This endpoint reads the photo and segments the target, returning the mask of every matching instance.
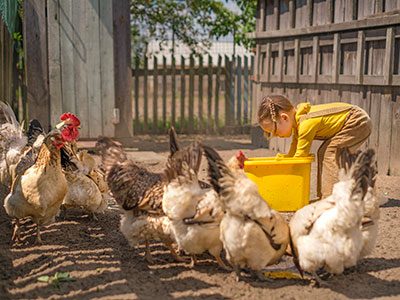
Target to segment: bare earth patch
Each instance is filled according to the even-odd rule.
[[[0,210],[0,299],[88,299],[92,298],[105,299],[193,299],[200,298],[221,299],[232,298],[255,299],[265,298],[270,299],[281,298],[294,299],[393,298],[400,298],[400,230],[399,226],[400,212],[399,178],[380,177],[378,181],[378,192],[391,198],[381,209],[380,231],[377,246],[372,255],[362,260],[358,266],[347,275],[333,277],[328,280],[329,286],[322,288],[315,288],[309,285],[309,281],[297,279],[276,279],[271,282],[260,282],[250,279],[237,283],[233,274],[220,269],[210,256],[204,255],[199,259],[199,263],[192,269],[185,263],[174,262],[168,251],[159,244],[152,244],[152,252],[157,262],[153,265],[149,265],[143,260],[144,251],[142,247],[131,249],[119,230],[119,210],[112,206],[96,222],[78,210],[69,211],[66,218],[44,228],[42,232],[43,245],[34,245],[35,235],[33,224],[27,220],[23,229],[23,241],[18,245],[10,245],[12,226],[1,205]],[[129,149],[130,155],[153,170],[162,171],[168,154],[168,145],[165,137],[143,137],[136,138],[135,149]],[[242,149],[249,156],[267,156],[273,154],[264,149],[254,149],[246,136],[238,137],[210,138],[203,137],[207,143],[217,148],[225,159]],[[38,281],[39,277],[45,275],[53,276],[58,272],[67,272],[76,280],[54,284]],[[194,138],[180,137],[185,145]],[[315,189],[313,180],[312,195]]]

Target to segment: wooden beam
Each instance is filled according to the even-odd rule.
[[[265,10],[266,10],[265,3],[266,5],[266,0],[258,0],[261,2],[260,5],[260,13],[258,22],[258,26],[256,30],[261,32],[266,30]]]
[[[375,0],[375,13],[379,13],[383,12],[383,1],[381,0]]]
[[[358,0],[352,0],[352,7],[351,5],[352,13],[352,20],[357,20],[358,16]]]
[[[340,62],[340,35],[339,33],[335,33],[334,36],[333,52],[332,63],[332,83],[337,83],[338,81]]]
[[[257,82],[260,80],[260,70],[262,61],[261,60],[261,49],[260,44],[257,44],[256,46],[255,63],[255,69],[253,76],[253,80]]]
[[[326,1],[327,7],[327,11],[329,22],[330,23],[334,23],[334,7],[333,0],[326,0],[327,2]]]
[[[117,1],[113,1],[113,10],[114,54],[114,69],[115,91],[115,102],[120,114],[119,123],[115,125],[115,137],[120,139],[128,145],[133,135],[132,116],[131,93],[131,77],[132,72],[131,67],[131,39],[130,16],[130,1],[126,0],[119,0]]]
[[[356,72],[355,77],[356,75],[356,83],[358,84],[362,84],[363,80],[364,70],[364,57],[365,39],[365,35],[364,31],[360,30],[361,31],[358,31],[357,45],[356,64]]]
[[[332,24],[302,28],[298,28],[283,30],[268,31],[261,33],[255,32],[247,34],[249,38],[260,39],[272,39],[305,35],[312,35],[326,33],[332,33],[353,30],[356,28],[360,30],[363,29],[379,27],[384,27],[394,25],[400,25],[400,13],[396,12],[395,14],[389,15],[381,15],[361,20]]]
[[[387,27],[386,38],[386,43],[385,54],[383,70],[384,78],[384,83],[388,85],[392,84],[393,69],[394,59],[394,31],[393,27],[389,27],[388,29]]]
[[[299,82],[300,70],[300,41],[297,37],[295,40],[294,53],[294,59],[295,77],[295,81],[296,83]]]
[[[307,0],[307,20],[308,20],[307,24],[310,26],[314,25],[313,24],[313,0]]]
[[[279,43],[278,60],[278,64],[277,69],[278,67],[278,73],[279,81],[282,81],[283,79],[284,69],[283,71],[284,53],[284,46],[283,41],[280,41]]]
[[[319,36],[314,36],[313,39],[313,44],[312,63],[312,82],[315,83],[317,82],[317,78],[319,74],[318,62],[319,50]]]
[[[47,43],[46,20],[46,2],[41,0],[27,0],[23,2],[24,4],[24,17],[23,28],[24,32],[25,68],[27,92],[27,99],[29,104],[28,109],[29,118],[35,118],[39,120],[44,128],[47,130],[50,124],[50,103],[48,79],[48,64]]]
[[[279,21],[280,14],[279,5],[280,5],[279,0],[274,0],[274,6],[273,10],[274,14],[274,19],[275,23],[274,26],[275,30],[279,30],[279,23],[280,19]]]
[[[289,8],[290,24],[290,28],[295,28],[295,12],[296,14],[295,7],[295,0],[289,0]]]

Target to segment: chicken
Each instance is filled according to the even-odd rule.
[[[64,211],[69,208],[76,207],[82,208],[92,214],[93,219],[97,219],[95,213],[102,213],[108,207],[107,199],[102,194],[95,182],[81,170],[77,166],[73,161],[72,158],[74,154],[69,151],[67,146],[61,149],[61,162],[68,185],[68,189],[61,207]]]
[[[29,125],[28,135],[27,137],[23,131],[23,126],[21,126],[17,120],[13,111],[9,105],[0,101],[0,176],[1,192],[7,194],[9,191],[12,180],[15,176],[17,164],[20,165],[19,169],[23,168],[27,161],[29,162],[35,159],[39,148],[43,139],[43,130],[38,120],[32,120]]]
[[[178,258],[172,245],[174,241],[172,235],[170,228],[170,223],[162,209],[162,201],[164,181],[161,174],[151,172],[129,159],[119,143],[112,141],[110,138],[102,137],[97,140],[96,146],[102,157],[102,163],[106,173],[106,179],[109,189],[118,205],[122,208],[122,214],[120,225],[120,230],[133,248],[140,242],[145,242],[146,246],[146,253],[145,257],[148,262],[152,262],[153,260],[148,246],[149,240],[157,240],[161,241],[168,247],[175,258]]]
[[[362,227],[362,222],[365,211],[365,201],[374,183],[374,177],[376,173],[376,167],[373,163],[374,153],[373,149],[368,149],[357,156],[357,158],[349,168],[341,168],[339,182],[335,184],[331,196],[302,208],[296,212],[290,222],[291,244],[295,263],[300,269],[313,274],[318,285],[323,283],[315,272],[321,268],[330,273],[341,274],[347,268],[356,265],[364,245]]]
[[[281,215],[277,212],[271,209],[259,194],[257,185],[246,177],[244,172],[234,172],[229,169],[215,150],[208,146],[204,146],[204,152],[209,164],[209,176],[214,189],[218,193],[221,204],[225,212],[220,225],[220,235],[228,260],[235,270],[237,275],[237,281],[240,277],[240,269],[247,267],[251,269],[260,279],[264,280],[265,278],[260,271],[267,266],[276,263],[283,255],[289,242],[289,229],[287,224]]]
[[[202,188],[197,177],[202,155],[202,149],[199,143],[194,143],[188,148],[174,152],[169,158],[165,172],[168,182],[164,189],[164,193],[162,202],[163,210],[171,222],[171,228],[178,246],[188,254],[192,255],[192,267],[196,260],[195,255],[200,254],[207,251],[214,256],[221,267],[227,268],[221,259],[220,254],[222,250],[222,243],[219,238],[220,234],[219,226],[224,213],[221,207],[216,192],[212,189],[206,189]]]
[[[62,171],[61,164],[60,150],[66,142],[74,141],[78,136],[77,128],[80,123],[76,116],[68,113],[62,115],[63,121],[60,126],[61,130],[56,129],[47,134],[44,140],[35,163],[22,174],[17,176],[13,182],[11,190],[4,202],[4,206],[6,211],[9,216],[16,219],[12,240],[19,239],[19,219],[29,217],[37,224],[37,242],[41,242],[40,230],[40,226],[51,223],[58,212],[63,199],[67,191],[67,182]],[[67,119],[64,115],[68,115]]]

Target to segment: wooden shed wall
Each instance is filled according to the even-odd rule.
[[[381,174],[400,175],[400,0],[373,0],[369,1],[341,0],[281,0],[279,1],[259,1],[257,29],[254,35],[257,45],[255,79],[255,99],[260,99],[262,95],[272,93],[286,94],[294,103],[308,101],[314,104],[341,101],[355,104],[365,109],[370,115],[373,122],[373,131],[368,141],[368,145],[376,149],[379,156],[379,170]],[[282,139],[271,140],[270,148],[282,152],[288,151],[291,141]],[[257,111],[258,101],[254,101],[253,112]],[[253,115],[253,123],[257,119]]]
[[[69,111],[77,114],[81,121],[81,138],[96,138],[100,135],[122,138],[128,138],[132,136],[133,126],[131,119],[130,90],[130,56],[124,55],[130,52],[130,36],[120,33],[129,30],[129,1],[103,0],[84,0],[80,1],[60,0],[25,0],[24,5],[25,16],[24,23],[24,29],[26,60],[26,70],[29,112],[30,118],[36,117],[46,125],[52,125],[56,124],[61,113]],[[115,82],[121,78],[128,78],[121,87]]]

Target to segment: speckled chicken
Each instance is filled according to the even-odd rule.
[[[165,183],[161,174],[151,172],[145,168],[140,166],[128,158],[120,144],[106,137],[98,138],[96,146],[102,157],[102,163],[106,173],[106,179],[109,189],[118,205],[122,208],[123,214],[121,218],[120,229],[132,247],[141,242],[145,242],[146,246],[146,258],[148,262],[153,262],[148,246],[148,242],[153,239],[162,241],[170,249],[172,254],[176,257],[175,251],[172,247],[173,239],[171,234],[169,221],[162,210],[162,205],[163,187]]]
[[[353,163],[350,156],[343,152],[341,158],[342,166],[339,178],[339,182],[335,184],[331,196],[302,208],[296,212],[290,222],[291,241],[295,263],[303,270],[312,274],[319,285],[323,283],[315,272],[321,269],[334,274],[341,274],[345,268],[354,266],[361,257],[363,249],[367,250],[368,238],[364,240],[364,227],[363,222],[364,216],[369,210],[366,206],[365,201],[369,201],[373,193],[373,188],[375,180],[376,168],[374,161],[374,153],[373,149],[368,149],[358,155]],[[342,163],[347,161],[347,166]]]
[[[206,189],[201,187],[197,174],[201,162],[202,154],[202,149],[199,143],[195,143],[182,150],[177,150],[173,155],[169,157],[165,172],[168,182],[164,189],[163,204],[163,209],[171,223],[171,228],[178,246],[188,254],[192,255],[192,267],[196,261],[195,255],[200,254],[207,251],[214,256],[220,266],[226,269],[227,268],[221,259],[220,255],[222,248],[222,243],[220,239],[220,223],[224,213],[220,205],[216,192],[211,188]]]
[[[74,141],[78,136],[79,119],[70,113],[62,115],[62,130],[56,129],[47,134],[44,140],[35,163],[22,174],[17,176],[12,185],[11,191],[6,198],[4,204],[5,209],[8,215],[16,220],[13,236],[12,240],[19,239],[19,219],[29,217],[37,224],[37,242],[41,242],[40,230],[40,226],[51,223],[58,212],[63,199],[67,191],[67,183],[61,168],[61,163],[60,150],[66,142]]]
[[[240,277],[240,270],[244,268],[250,268],[261,280],[266,278],[259,272],[264,268],[269,265],[276,263],[283,255],[289,242],[289,229],[287,224],[281,215],[277,212],[271,209],[258,193],[258,186],[245,176],[244,172],[233,172],[229,169],[215,150],[208,146],[204,146],[204,152],[209,164],[209,175],[211,182],[221,201],[221,204],[225,212],[220,225],[220,235],[228,260],[235,270],[237,275],[237,281]]]

